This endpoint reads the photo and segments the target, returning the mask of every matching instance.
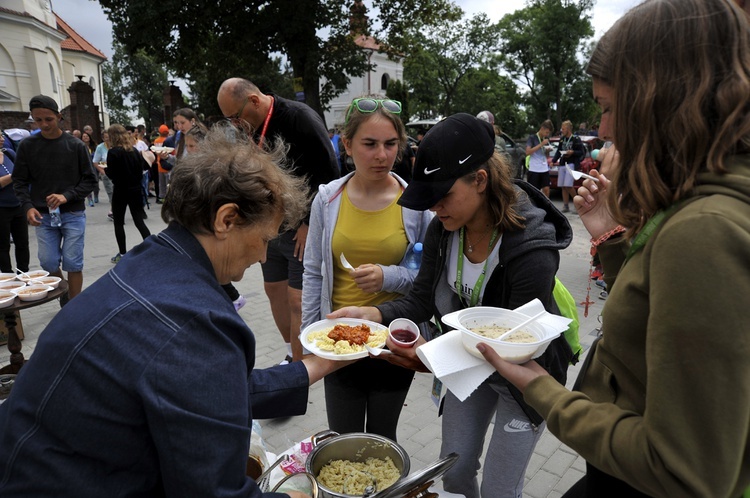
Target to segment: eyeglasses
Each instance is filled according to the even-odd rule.
[[[242,114],[249,100],[247,97],[241,108],[236,114],[226,117],[227,120],[234,121],[241,119]]]
[[[347,124],[354,107],[361,113],[371,113],[376,111],[380,107],[393,114],[400,114],[402,110],[402,106],[401,102],[395,100],[387,99],[358,98],[353,100],[349,108],[345,121]]]

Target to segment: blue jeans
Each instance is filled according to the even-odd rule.
[[[84,211],[61,212],[62,226],[53,228],[50,224],[50,214],[42,213],[42,223],[36,230],[38,246],[38,255],[41,267],[50,273],[59,271],[62,261],[62,270],[68,272],[81,272],[83,268],[84,256],[84,240],[86,219]]]

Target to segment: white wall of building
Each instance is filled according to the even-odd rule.
[[[66,37],[49,25],[37,19],[0,12],[0,76],[0,90],[17,98],[12,102],[7,101],[0,103],[0,109],[8,111],[26,111],[28,102],[34,95],[42,93],[51,96],[57,100],[61,108],[69,105],[69,99],[67,94],[62,51],[59,45]],[[55,23],[54,16],[51,23]]]
[[[370,57],[370,62],[375,65],[372,71],[361,77],[352,78],[346,91],[341,94],[329,103],[329,110],[325,112],[325,118],[328,128],[343,126],[348,107],[353,99],[367,94],[386,95],[386,90],[383,86],[384,78],[389,81],[394,80],[403,81],[403,64],[401,60],[391,60],[383,53],[368,49],[362,49],[363,57]]]

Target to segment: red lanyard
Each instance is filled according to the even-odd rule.
[[[275,97],[271,96],[271,103],[266,117],[263,126],[258,143],[258,147],[262,147],[268,126],[273,113],[274,105],[274,98]]]

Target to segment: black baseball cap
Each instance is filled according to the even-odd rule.
[[[449,192],[456,180],[484,165],[494,155],[495,135],[492,125],[469,114],[459,113],[442,120],[430,129],[419,144],[412,179],[398,201],[401,206],[411,209],[424,211],[433,206]]]
[[[50,97],[43,95],[37,95],[32,97],[29,103],[30,110],[41,108],[48,109],[56,113],[59,113],[59,109],[58,105],[55,100]]]

